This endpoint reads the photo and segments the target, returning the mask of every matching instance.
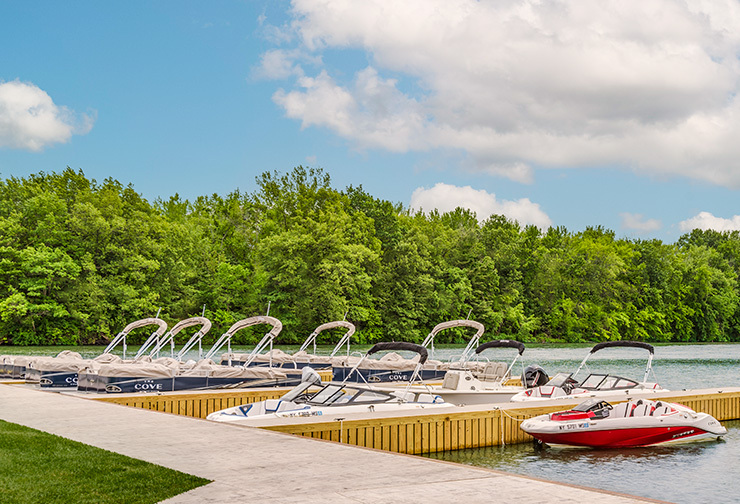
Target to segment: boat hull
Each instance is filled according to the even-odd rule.
[[[603,430],[587,432],[574,432],[533,434],[534,437],[547,444],[590,447],[597,448],[618,448],[639,447],[671,443],[695,441],[716,438],[718,435],[696,427],[663,427]]]
[[[187,376],[177,376],[169,378],[112,377],[86,374],[81,374],[78,379],[78,390],[89,392],[110,393],[163,392],[202,389],[225,388],[242,388],[288,386],[293,386],[300,382],[300,376],[290,377],[286,379],[266,379],[262,378],[254,379]]]
[[[728,432],[717,419],[706,413],[696,412],[680,404],[639,400],[619,404],[614,407],[603,401],[588,401],[571,410],[542,415],[526,420],[521,425],[522,430],[544,443],[549,444],[603,448],[619,448],[649,446],[670,443],[686,442],[721,437]]]
[[[77,389],[78,373],[73,371],[61,372],[53,372],[41,371],[38,382],[41,388],[68,388]]]
[[[359,368],[350,374],[353,368],[349,367],[332,367],[333,376],[331,381],[341,382],[366,383],[410,382],[413,375],[414,370],[367,369]],[[438,369],[421,369],[420,374],[420,380],[438,380],[444,377],[446,370]]]
[[[208,414],[207,419],[211,421],[245,425],[266,420],[285,418],[302,418],[320,416],[327,421],[339,420],[351,414],[371,414],[387,412],[407,412],[428,409],[433,410],[454,408],[453,404],[439,403],[394,402],[375,404],[338,406],[330,407],[314,407],[289,403],[281,404],[281,400],[269,400],[262,403],[254,403],[246,406],[247,412],[242,415],[235,415],[229,413],[241,407],[234,407]]]

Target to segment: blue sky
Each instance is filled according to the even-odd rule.
[[[740,141],[740,63],[740,8],[737,3],[686,6],[683,2],[568,2],[437,0],[365,0],[361,2],[330,0],[188,2],[184,1],[64,2],[0,2],[0,174],[3,178],[75,168],[100,181],[108,177],[131,184],[148,199],[254,190],[256,176],[267,170],[286,172],[298,165],[324,168],[338,189],[360,184],[374,196],[425,210],[469,206],[482,218],[497,212],[527,224],[564,226],[573,232],[598,224],[631,238],[658,238],[671,243],[690,228],[740,229]]]

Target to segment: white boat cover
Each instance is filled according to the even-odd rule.
[[[283,379],[287,378],[286,374],[276,369],[265,367],[246,367],[248,368],[229,366],[223,366],[216,364],[211,365],[196,367],[180,374],[183,376],[207,376],[211,378],[234,378],[257,379]]]
[[[308,363],[316,365],[321,365],[330,366],[336,360],[342,357],[334,357],[311,354],[305,351],[300,351],[292,355],[293,361],[300,363]]]
[[[281,364],[294,362],[293,356],[279,349],[273,349],[263,354],[259,354],[251,361],[254,363],[267,363],[271,362],[274,364]],[[238,359],[245,362],[249,355],[250,354],[238,354],[242,358]]]
[[[136,362],[138,363],[124,363],[102,364],[97,371],[98,376],[115,377],[129,377],[134,378],[138,377],[147,378],[170,378],[175,376],[176,370],[160,364],[152,363]]]
[[[356,356],[337,356],[333,357],[326,355],[317,355],[302,351],[292,354],[288,354],[278,349],[274,349],[269,352],[256,356],[252,362],[263,363],[270,363],[270,354],[273,355],[272,362],[274,366],[287,365],[289,366],[294,363],[308,363],[317,366],[352,366],[356,364],[360,358]],[[238,353],[223,354],[221,358],[222,362],[228,361],[230,356],[231,362],[245,362],[248,358],[250,354]]]
[[[37,361],[33,363],[33,368],[39,371],[50,372],[78,372],[87,366],[88,362],[82,359],[58,360],[53,358],[51,359]]]
[[[15,356],[12,360],[13,365],[16,366],[23,366],[27,367],[36,357],[26,356]]]
[[[59,353],[55,356],[55,359],[74,360],[83,360],[83,357],[77,352],[72,351],[68,350],[64,350]]]
[[[151,362],[157,364],[162,365],[166,367],[174,369],[179,371],[184,364],[178,360],[171,357],[163,357],[152,360]]]
[[[92,359],[92,361],[97,363],[104,364],[120,363],[124,361],[122,358],[116,355],[108,353],[109,354],[103,354],[99,355]]]
[[[171,378],[177,376],[228,378],[273,379],[284,379],[288,377],[278,370],[264,367],[253,367],[247,368],[219,365],[208,359],[204,359],[198,362],[190,361],[183,363],[170,358],[162,358],[152,362],[145,362],[110,364],[102,364],[98,370],[99,376],[115,377],[146,378]]]

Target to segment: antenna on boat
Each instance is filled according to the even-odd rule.
[[[268,306],[266,316],[269,316],[270,307],[271,305],[271,301],[268,301]]]
[[[160,335],[157,334],[155,341],[155,344],[158,348],[160,341]],[[158,319],[161,312],[161,308],[160,306],[155,317],[157,319]],[[157,353],[157,358],[158,356],[158,351]]]
[[[466,320],[469,320],[470,318],[470,316],[472,312],[472,308],[471,307],[466,318]]]
[[[202,310],[202,315],[200,316],[204,317],[205,316],[206,304],[204,304]]]

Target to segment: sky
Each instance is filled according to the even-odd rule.
[[[255,177],[266,171],[289,172],[298,165],[324,169],[337,189],[361,185],[371,195],[421,211],[471,208],[481,220],[499,213],[524,225],[563,226],[573,233],[600,225],[628,239],[658,239],[671,243],[692,229],[740,230],[740,4],[736,1],[606,0],[573,2],[521,0],[349,0],[87,1],[0,0],[0,178],[75,169],[100,182],[110,177],[133,187],[149,200],[255,191]]]

